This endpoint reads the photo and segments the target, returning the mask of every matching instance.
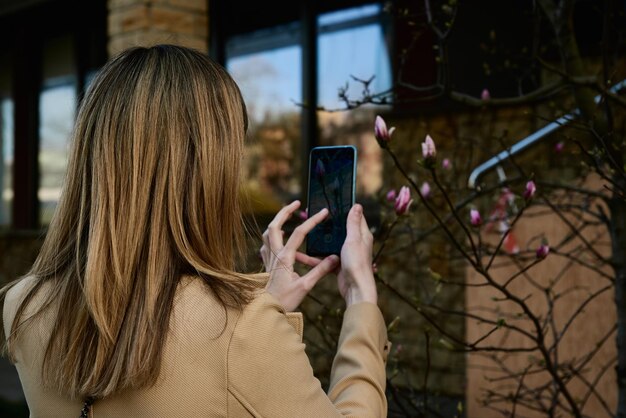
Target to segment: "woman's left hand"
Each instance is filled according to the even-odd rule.
[[[320,279],[337,268],[339,264],[339,257],[335,255],[329,256],[322,260],[308,256],[298,251],[306,236],[315,226],[322,222],[328,214],[328,210],[324,209],[311,217],[294,229],[286,244],[283,245],[283,225],[300,206],[300,201],[295,201],[282,208],[274,218],[263,235],[263,245],[260,251],[266,270],[271,275],[265,290],[278,300],[288,312],[296,309],[308,293]],[[307,274],[300,276],[295,272],[293,267],[296,261],[313,267]]]

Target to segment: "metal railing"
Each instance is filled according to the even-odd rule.
[[[485,162],[476,167],[470,174],[468,182],[468,187],[474,189],[478,187],[477,182],[480,177],[492,169],[497,169],[501,177],[504,175],[501,165],[506,160],[534,144],[558,129],[576,119],[580,114],[580,110],[576,109],[570,113],[563,116],[547,125],[518,142],[509,148],[499,153]],[[613,93],[617,93],[626,87],[626,79],[613,86],[609,91]],[[597,105],[600,102],[602,95],[598,95],[594,99]]]

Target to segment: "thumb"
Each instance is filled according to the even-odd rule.
[[[304,285],[308,293],[317,283],[321,278],[335,270],[339,263],[339,257],[336,255],[331,255],[322,260],[317,266],[312,269],[305,275],[300,279],[304,281]]]
[[[361,221],[363,217],[363,207],[359,204],[355,204],[351,209],[348,214],[347,221],[347,228],[346,239],[356,240],[360,240],[361,236]]]

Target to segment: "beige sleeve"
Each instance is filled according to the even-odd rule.
[[[230,411],[245,409],[251,417],[312,417],[386,417],[387,407],[384,391],[385,386],[386,328],[380,310],[376,305],[364,303],[355,305],[346,310],[337,353],[333,366],[329,396],[324,392],[319,381],[314,375],[299,334],[279,303],[270,294],[262,294],[245,308],[234,330],[228,353],[228,373],[229,407]]]

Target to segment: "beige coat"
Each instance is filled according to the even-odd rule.
[[[303,321],[300,313],[286,313],[276,299],[266,293],[259,295],[240,313],[231,310],[225,311],[212,293],[197,279],[187,278],[182,280],[174,304],[171,320],[171,329],[164,351],[160,377],[153,387],[124,393],[97,401],[93,406],[94,417],[221,417],[316,418],[346,416],[351,417],[386,417],[387,409],[385,394],[385,363],[389,347],[384,320],[378,307],[370,303],[359,303],[348,308],[345,313],[337,352],[333,363],[329,390],[327,395],[315,377],[302,342]],[[44,389],[40,384],[41,362],[49,328],[53,320],[51,314],[46,314],[17,342],[16,365],[32,417],[78,417],[83,403]],[[3,312],[4,325],[7,336],[18,303],[31,280],[26,279],[14,287],[7,296]]]

